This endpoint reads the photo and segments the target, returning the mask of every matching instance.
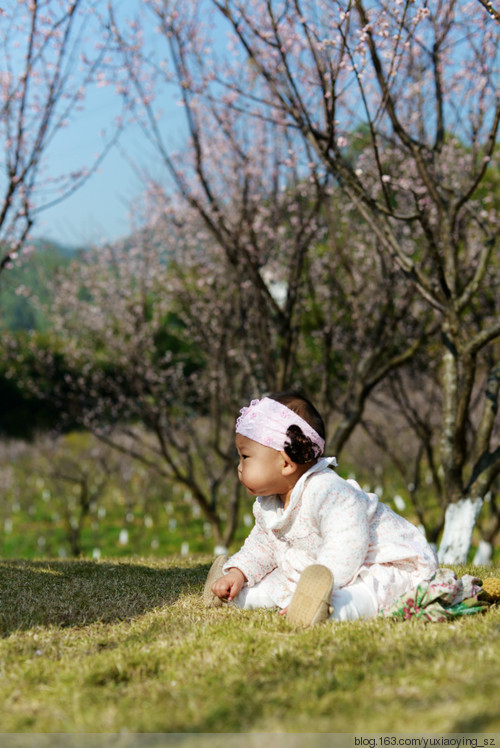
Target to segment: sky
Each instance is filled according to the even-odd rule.
[[[117,239],[127,234],[130,226],[129,215],[129,207],[140,192],[139,181],[123,157],[114,149],[107,157],[99,169],[81,188],[58,204],[38,213],[32,236],[56,242],[65,246],[82,246]],[[65,160],[65,148],[55,149],[48,162],[50,170],[55,162]],[[75,140],[79,140],[87,134],[83,124],[73,128]],[[73,160],[69,155],[67,161]]]
[[[110,151],[98,169],[82,187],[58,204],[37,212],[35,224],[31,234],[33,238],[51,240],[70,247],[78,247],[117,239],[128,235],[132,229],[131,213],[144,188],[144,184],[129,161],[137,163],[143,169],[158,170],[158,160],[138,130],[130,126],[123,132],[118,145]],[[44,174],[51,177],[77,170],[93,162],[102,145],[102,129],[120,113],[120,103],[111,86],[88,91],[83,111],[72,115],[66,128],[60,130],[44,156]],[[179,96],[177,91],[172,98],[161,102],[164,113],[165,126],[171,131],[172,147],[179,146],[179,139],[183,137],[184,112],[177,102]],[[49,193],[45,187],[38,193],[37,204],[41,205],[52,199],[57,193]],[[122,8],[133,7],[135,0],[122,0]]]
[[[140,163],[143,168],[154,167],[154,158],[147,150],[143,139],[137,131],[130,127],[124,131],[117,146],[113,147],[97,170],[82,187],[61,202],[38,213],[32,236],[57,242],[65,246],[74,247],[114,240],[129,235],[132,226],[131,213],[144,188],[144,184],[131,165],[130,160]],[[112,94],[104,88],[99,94],[91,97],[87,109],[76,117],[65,130],[60,132],[45,156],[45,168],[47,173],[53,175],[78,169],[84,164],[91,164],[102,143],[100,132],[104,122],[109,121],[118,113],[118,106]],[[173,102],[168,108],[169,119],[178,129],[182,126],[183,116],[179,107]],[[48,196],[44,194],[41,200],[42,203]]]

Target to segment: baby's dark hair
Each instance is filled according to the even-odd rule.
[[[326,440],[326,431],[322,417],[312,403],[298,391],[287,391],[267,395],[296,413],[314,429],[322,439]],[[288,428],[287,433],[290,443],[283,448],[286,453],[296,464],[305,464],[315,460],[320,456],[321,451],[318,445],[314,444],[310,438],[306,436],[298,425],[293,425]]]

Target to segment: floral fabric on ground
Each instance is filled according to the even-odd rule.
[[[478,599],[478,594],[481,588],[479,579],[470,575],[465,575],[458,579],[453,571],[448,569],[439,569],[429,581],[421,582],[411,590],[400,597],[390,606],[381,610],[378,615],[398,621],[404,621],[412,618],[416,618],[431,622],[442,622],[458,616],[474,614],[485,610],[485,604]]]

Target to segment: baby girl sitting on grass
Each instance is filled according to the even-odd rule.
[[[241,549],[229,558],[218,556],[210,570],[205,587],[204,598],[206,606],[221,605],[224,600],[244,609],[279,607],[292,624],[306,627],[328,619],[349,620],[373,617],[418,583],[431,578],[437,569],[437,558],[421,531],[378,500],[375,494],[367,493],[353,480],[344,480],[334,472],[335,457],[324,458],[325,430],[322,418],[312,404],[298,393],[275,394],[253,402],[243,409],[236,423],[236,445],[239,457],[238,477],[250,494],[257,497],[254,506],[255,525]]]

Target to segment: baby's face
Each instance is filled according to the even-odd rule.
[[[275,494],[281,495],[288,487],[282,473],[284,462],[282,453],[272,448],[260,444],[237,433],[236,438],[236,447],[239,455],[238,476],[240,481],[247,489],[251,495],[269,496]]]

